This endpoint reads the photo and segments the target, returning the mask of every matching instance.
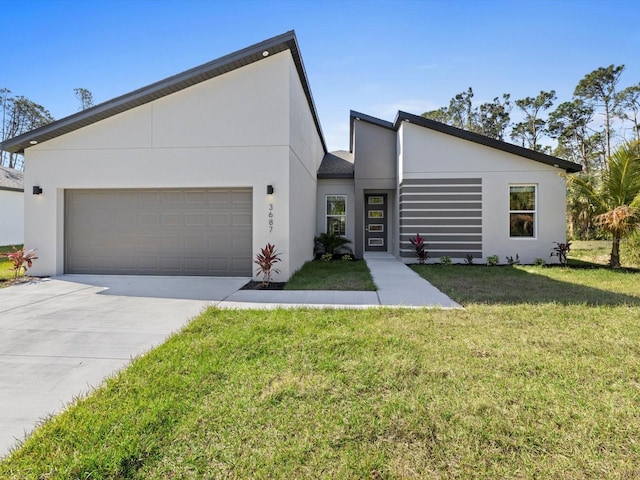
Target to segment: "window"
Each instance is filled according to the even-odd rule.
[[[510,237],[521,238],[534,238],[536,235],[536,185],[510,185],[510,205],[509,210],[510,220]]]
[[[346,195],[326,195],[326,233],[344,236],[346,233]]]

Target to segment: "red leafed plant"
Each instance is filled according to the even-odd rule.
[[[26,274],[27,269],[32,267],[33,260],[39,258],[34,254],[35,250],[25,250],[24,247],[16,250],[14,246],[14,252],[6,253],[6,257],[10,259],[13,263],[14,278],[18,278],[17,277],[22,270]]]
[[[256,272],[258,275],[262,274],[263,278],[262,285],[268,287],[271,280],[272,273],[281,273],[278,269],[274,268],[275,263],[281,262],[280,253],[276,251],[275,245],[268,243],[265,247],[261,249],[261,253],[256,254],[256,260],[253,262],[258,265]]]
[[[419,264],[424,264],[428,256],[426,248],[426,244],[423,237],[418,233],[417,233],[415,238],[409,238],[414,250],[414,254],[418,257]]]

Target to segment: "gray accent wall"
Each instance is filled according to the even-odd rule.
[[[356,119],[354,123],[353,141],[354,165],[355,225],[353,244],[356,257],[361,258],[364,252],[364,221],[365,213],[364,209],[365,193],[376,194],[387,194],[388,208],[387,213],[388,217],[387,252],[396,254],[398,248],[397,241],[398,232],[396,227],[397,197],[396,193],[398,184],[397,169],[397,133],[391,129]]]
[[[482,178],[426,178],[424,179],[404,179],[400,187],[399,201],[400,233],[400,256],[404,258],[414,257],[410,240],[418,233],[424,237],[430,259],[436,260],[443,256],[459,259],[471,254],[475,258],[481,258],[483,237],[482,226]]]

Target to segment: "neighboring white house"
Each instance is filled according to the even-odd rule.
[[[0,221],[0,246],[22,244],[24,240],[24,191],[23,172],[5,167],[0,166],[0,204],[1,208]]]
[[[564,197],[566,188],[559,173],[580,171],[578,165],[401,112],[393,123],[352,112],[350,152],[327,152],[295,34],[291,31],[117,98],[2,143],[0,149],[25,153],[27,196],[25,200],[25,242],[40,252],[32,271],[34,275],[82,273],[252,276],[254,256],[269,241],[284,255],[277,280],[285,280],[313,256],[313,237],[326,230],[349,237],[359,258],[367,251],[385,251],[410,260],[408,239],[416,233],[425,234],[432,259],[445,254],[454,258],[516,255],[526,262],[548,256],[552,242],[565,239]]]

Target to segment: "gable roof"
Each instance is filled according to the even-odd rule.
[[[351,149],[353,140],[354,120],[361,120],[385,128],[397,131],[403,122],[407,122],[459,138],[493,148],[525,158],[556,167],[564,170],[568,173],[574,173],[582,171],[582,166],[572,162],[506,142],[498,140],[479,134],[461,129],[420,116],[401,111],[399,111],[394,122],[389,122],[357,112],[351,110],[350,114],[351,136]]]
[[[0,167],[0,190],[22,192],[24,191],[24,176],[23,172],[13,169],[1,166]]]
[[[340,150],[341,151],[330,152],[325,154],[317,173],[317,178],[322,179],[354,179],[354,172],[353,155],[351,152]]]
[[[314,122],[325,152],[327,151],[326,145],[294,31],[287,32],[173,76],[95,106],[0,143],[0,149],[14,153],[24,153],[25,148],[65,134],[142,105],[202,82],[266,58],[271,55],[289,50],[293,58]]]

